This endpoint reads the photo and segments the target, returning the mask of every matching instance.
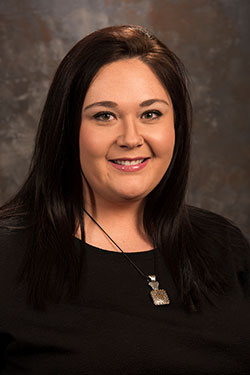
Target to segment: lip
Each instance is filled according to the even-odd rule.
[[[129,161],[145,159],[142,163],[134,165],[122,165],[114,163],[111,159],[109,162],[115,169],[125,172],[136,172],[141,170],[146,167],[150,159],[150,158],[141,157],[138,157],[134,158],[117,158],[112,160],[119,160]]]
[[[145,156],[139,156],[131,158],[127,157],[115,158],[109,159],[109,161],[116,160],[132,161],[135,160],[148,159],[151,157]]]

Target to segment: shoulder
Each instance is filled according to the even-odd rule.
[[[19,282],[19,277],[21,268],[23,264],[25,257],[26,251],[29,245],[29,238],[30,230],[20,225],[11,228],[0,226],[0,300],[1,305],[14,304],[15,297],[19,290],[21,286]],[[2,317],[2,312],[1,310],[0,321]]]
[[[192,224],[198,225],[200,222],[201,226],[203,224],[220,225],[225,226],[232,225],[232,222],[228,219],[214,212],[205,209],[192,206],[189,205],[188,208],[189,215],[192,222]]]
[[[24,253],[28,243],[30,236],[31,230],[23,219],[13,220],[12,221],[0,220],[0,265],[1,269],[8,263],[18,262],[18,259],[20,259]]]
[[[248,296],[250,296],[250,245],[248,240],[246,237],[238,227],[228,219],[222,216],[204,209],[188,206],[189,217],[194,235],[194,237],[199,245],[217,261],[221,264],[221,269],[229,267],[231,268]]]
[[[1,228],[0,226],[0,252],[2,253],[3,250],[13,245],[17,245],[19,244],[23,246],[26,242],[28,238],[29,230],[26,228],[11,228],[13,229],[7,228]]]
[[[249,243],[248,241],[240,229],[230,220],[216,213],[203,209],[191,206],[188,206],[188,210],[190,222],[194,233],[199,234],[205,238],[215,242],[227,244],[230,247],[236,246],[246,248],[244,249],[249,249]]]

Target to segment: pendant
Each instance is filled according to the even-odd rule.
[[[148,284],[152,289],[150,292],[150,294],[153,300],[153,303],[156,305],[165,305],[170,304],[170,300],[167,293],[164,289],[159,289],[159,283],[160,282],[156,281],[156,276],[154,275],[148,275],[148,276],[151,281],[148,282]]]

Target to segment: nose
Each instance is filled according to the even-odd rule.
[[[144,142],[144,139],[138,128],[138,126],[134,120],[132,119],[127,119],[123,121],[122,126],[121,134],[118,136],[117,141],[118,146],[121,147],[132,149],[133,148],[142,146]]]

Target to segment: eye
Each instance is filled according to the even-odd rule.
[[[104,121],[102,122],[114,120],[115,116],[113,113],[109,112],[101,111],[103,112],[99,112],[94,115],[95,116],[93,117],[99,121]]]
[[[156,110],[150,110],[152,111],[147,111],[142,114],[142,118],[148,120],[154,120],[162,116],[162,113],[160,111]]]

